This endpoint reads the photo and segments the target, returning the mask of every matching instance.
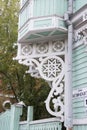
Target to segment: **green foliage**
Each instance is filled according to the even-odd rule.
[[[16,102],[20,100],[24,101],[24,102],[27,106],[32,105],[34,106],[34,119],[49,117],[49,116],[46,111],[44,102],[48,94],[49,90],[48,84],[44,81],[40,79],[36,79],[31,77],[29,74],[25,74],[25,72],[27,69],[27,67],[19,64],[17,61],[13,61],[13,57],[15,57],[17,52],[17,48],[16,48],[12,45],[17,42],[17,38],[18,18],[19,4],[18,0],[1,0],[0,3],[0,79],[2,80],[2,84],[0,84],[0,90],[4,91],[3,92],[8,94],[12,92],[15,96],[16,100]],[[25,114],[24,113],[23,118],[25,118]],[[26,108],[24,108],[24,111],[26,111]]]
[[[40,119],[48,117],[50,117],[50,116],[47,112],[46,110],[44,101],[45,101],[50,89],[51,88],[49,88],[47,83],[41,79],[35,79],[31,77],[28,75],[26,75],[25,78],[26,79],[25,83],[24,87],[25,86],[22,90],[23,91],[21,97],[21,98],[27,106],[34,106],[34,119],[37,120],[35,119]],[[23,116],[26,117],[25,112]],[[24,111],[26,111],[26,108],[24,108]]]
[[[19,9],[18,6],[19,4],[17,0],[13,1],[7,0],[1,0],[0,3],[0,73],[2,80],[2,87],[5,88],[9,85],[10,85],[14,92],[15,95],[15,92],[13,88],[13,80],[11,79],[14,79],[14,74],[15,70],[17,67],[17,63],[15,63],[12,59],[14,55],[15,57],[16,51],[16,50],[17,49],[13,48],[13,43],[16,42],[17,38],[18,19],[18,15],[17,13]]]

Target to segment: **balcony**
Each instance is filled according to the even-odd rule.
[[[67,9],[67,0],[51,0],[51,2],[48,0],[43,0],[45,1],[39,0],[22,0],[21,2],[21,6],[19,14],[19,23],[18,38],[18,42],[27,42],[40,39],[48,38],[57,36],[62,36],[66,35],[67,31],[63,17],[63,16]]]

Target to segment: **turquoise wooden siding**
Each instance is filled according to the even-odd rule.
[[[87,4],[87,0],[74,0],[74,12],[75,12],[80,9],[80,8],[86,4]]]
[[[87,125],[77,125],[73,127],[73,130],[87,130]]]
[[[55,14],[59,16],[63,16],[64,14],[65,11],[66,13],[67,7],[67,0],[50,0],[52,1],[48,0],[34,0],[34,17],[38,17],[42,16],[51,15]]]
[[[73,50],[73,91],[77,90],[81,90],[82,89],[87,88],[87,53],[85,51],[85,47],[86,46],[82,45]],[[73,97],[73,119],[80,119],[87,118],[87,107],[83,104],[85,104],[84,101],[84,100],[86,97],[84,96],[80,97],[80,95],[78,99],[78,97],[74,98],[76,97]],[[79,125],[74,125],[73,128],[73,130],[87,130],[87,126],[86,124],[82,125],[77,124]]]
[[[78,88],[80,85],[80,87],[84,87],[85,85],[86,83],[87,85],[87,79],[86,81],[87,75],[87,52],[86,54],[84,45],[81,46],[73,50],[73,86],[74,88]]]
[[[27,0],[25,0],[23,7],[20,9],[19,16],[19,28],[25,24],[26,22],[27,21],[31,18],[37,17],[54,15],[63,16],[64,14],[67,10],[67,0],[50,0],[52,1],[48,0],[33,0],[33,5],[31,8],[31,2],[28,1],[30,0],[25,1]]]
[[[82,45],[77,48],[73,50],[73,91],[82,89],[87,87],[87,52],[86,54],[84,45]],[[80,98],[76,97],[77,98],[73,97],[73,118],[75,119],[86,118],[87,116],[86,108],[84,104],[84,102],[85,96],[80,96],[78,97]]]

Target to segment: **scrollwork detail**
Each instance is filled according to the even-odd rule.
[[[50,114],[59,118],[62,123],[64,120],[64,95],[63,97],[64,93],[64,83],[62,79],[64,75],[62,73],[61,77],[62,76],[61,78],[57,79],[57,83],[55,79],[55,81],[53,81],[52,86],[53,86],[45,102],[46,104],[46,108],[47,110]],[[51,103],[52,107],[50,105]]]
[[[61,99],[61,98],[64,93],[64,80],[63,82],[64,74],[64,62],[60,57],[56,56],[51,56],[53,57],[48,57],[33,59],[28,59],[20,60],[19,62],[25,65],[29,66],[29,70],[26,72],[31,74],[31,76],[39,78],[41,77],[47,81],[53,82],[52,83],[52,87],[50,92],[45,102],[46,104],[46,108],[48,112],[52,115],[60,118],[60,121],[63,121],[64,105],[62,100]],[[50,103],[52,104],[53,108],[51,108]]]
[[[52,41],[37,43],[32,43],[28,44],[28,43],[24,45],[25,44],[21,44],[19,54],[18,52],[18,57],[19,63],[25,65],[29,67],[28,71],[25,72],[31,74],[32,77],[41,78],[45,79],[46,81],[50,83],[50,87],[51,89],[49,94],[45,102],[46,104],[46,108],[49,113],[54,116],[59,117],[60,121],[63,121],[64,107],[64,102],[63,98],[64,92],[64,73],[65,75],[64,68],[64,53],[62,54],[62,58],[60,55],[63,50],[64,52],[65,47],[64,43],[61,39],[61,41],[56,40],[54,41],[52,43]],[[51,106],[52,104],[52,108]]]

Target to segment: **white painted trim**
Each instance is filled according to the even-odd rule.
[[[28,121],[23,121],[19,122],[20,125],[24,125],[28,123]]]
[[[83,43],[83,39],[73,44],[73,49],[74,49],[82,45]]]
[[[32,121],[28,124],[37,124],[50,122],[59,122],[57,121],[61,122],[59,120],[61,119],[55,118],[47,118],[49,119],[45,119]]]
[[[31,0],[25,0],[23,4],[23,0],[21,0],[20,3],[20,11],[26,4],[26,3],[30,1]]]
[[[83,125],[87,124],[87,118],[83,118],[81,119],[74,119],[73,121],[73,125]]]
[[[18,42],[20,43],[18,44],[26,43],[24,42],[29,43],[33,42],[31,43],[42,41],[47,40],[51,39],[49,40],[57,39],[66,38],[67,34],[66,34],[62,36],[60,35],[50,36],[38,38],[29,40],[30,41],[26,41],[26,40],[22,42],[22,40]]]
[[[78,15],[73,16],[71,20],[73,24],[74,23],[77,21],[78,21],[78,18],[79,20],[82,16],[83,19],[83,15],[87,12],[87,9],[83,10],[82,12],[82,10],[78,13],[76,14]]]
[[[68,52],[68,41],[66,39],[65,44],[65,52],[66,50],[65,57],[65,85],[64,92],[65,96],[64,101],[65,104],[64,109],[64,116],[65,118],[64,123],[66,122],[67,114],[68,114],[67,107],[68,107],[67,104],[67,90],[68,82],[67,78],[68,80],[67,71],[67,66]],[[65,125],[66,124],[64,124],[64,125]]]
[[[82,40],[79,40],[75,43],[73,43],[73,49],[78,47],[82,45],[83,43],[84,45],[84,38],[80,39]],[[85,24],[82,26],[77,30],[76,31],[77,34],[79,34],[85,30],[86,28],[87,30],[87,24]]]
[[[50,16],[46,17],[47,16],[41,17],[34,17],[27,20],[29,21],[25,21],[27,22],[19,29],[19,33],[21,29],[22,30],[23,27],[26,26],[27,23],[30,27],[30,23],[34,23],[34,21],[35,21],[39,20],[37,21],[42,20],[46,20],[51,19],[52,21],[52,27],[57,27],[58,26],[57,22],[59,21],[57,20],[63,20],[64,22],[64,19],[54,15]],[[66,30],[68,29],[63,28]],[[33,29],[33,28],[31,29],[32,31]],[[43,26],[42,28],[44,28]],[[35,29],[35,26],[34,28]],[[40,27],[39,26],[39,28],[40,28]]]
[[[53,122],[60,122],[58,118],[47,118],[49,119],[44,119],[31,121],[30,122],[26,121],[22,121],[18,124],[23,125],[24,125],[28,123],[32,125],[33,124],[37,124],[46,123],[50,122],[48,123]]]

